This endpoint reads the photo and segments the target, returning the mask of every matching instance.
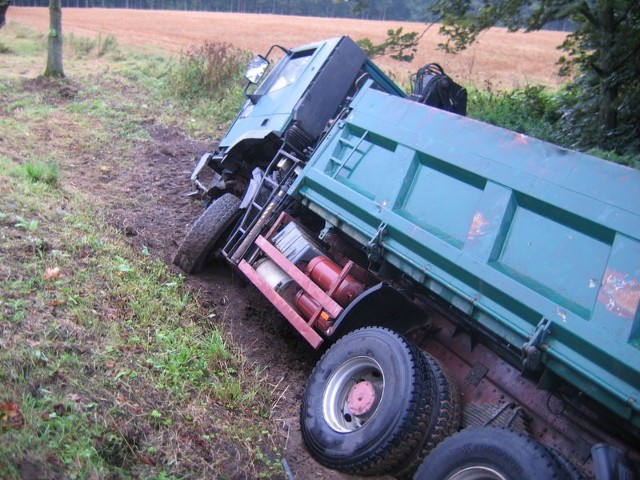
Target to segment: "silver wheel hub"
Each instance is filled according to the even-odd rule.
[[[447,480],[509,480],[509,479],[493,468],[485,466],[471,466],[457,472],[447,478]]]
[[[384,393],[384,377],[380,365],[372,357],[359,356],[351,359],[339,366],[330,377],[323,393],[322,404],[323,416],[330,427],[335,431],[345,433],[354,431],[360,428],[374,416]]]

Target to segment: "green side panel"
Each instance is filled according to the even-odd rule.
[[[385,260],[460,309],[517,349],[526,342],[543,319],[552,323],[543,360],[547,367],[636,426],[640,426],[640,217],[640,172],[476,121],[431,108],[364,87],[352,103],[352,112],[329,132],[292,188],[312,210],[365,246],[384,228],[381,244]]]

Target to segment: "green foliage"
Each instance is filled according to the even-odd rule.
[[[76,57],[85,58],[93,54],[98,57],[101,57],[109,53],[117,53],[119,49],[117,39],[112,35],[107,35],[103,41],[101,35],[97,38],[79,37],[71,33],[65,37],[65,44],[72,50]]]
[[[490,84],[487,89],[468,88],[468,116],[521,133],[555,143],[559,140],[555,133],[555,126],[561,115],[558,109],[558,101],[556,96],[551,94],[541,86],[528,86],[510,91],[493,91]]]
[[[56,186],[59,179],[59,164],[54,160],[45,163],[41,162],[27,162],[23,165],[24,173],[29,180],[35,183],[43,183],[52,186]]]
[[[118,46],[118,42],[116,37],[112,35],[107,35],[103,41],[100,36],[98,40],[98,44],[97,53],[98,57],[102,57],[108,53],[118,53],[119,49]]]
[[[577,72],[564,99],[563,118],[559,126],[563,142],[582,149],[597,147],[606,150],[613,150],[620,154],[635,155],[640,152],[640,126],[637,121],[640,111],[638,79],[640,75],[640,3],[636,0],[604,0],[600,2],[553,0],[533,4],[527,0],[488,0],[479,5],[469,1],[436,0],[429,10],[441,21],[440,33],[448,39],[439,47],[450,52],[461,51],[476,40],[479,33],[494,25],[504,25],[511,31],[522,29],[529,31],[542,29],[549,21],[568,19],[575,24],[574,30],[559,47],[566,55],[559,58],[560,74],[567,75]]]
[[[92,39],[85,37],[77,37],[72,33],[65,37],[65,44],[73,51],[76,56],[81,57],[86,57],[94,50],[96,45],[96,41]]]
[[[550,91],[541,86],[528,86],[508,91],[495,91],[490,84],[484,90],[468,86],[468,115],[473,118],[569,148],[576,149],[579,138],[574,132],[577,126],[587,131],[597,127],[588,116],[582,117],[575,111],[567,110],[573,101],[574,88],[564,88],[557,91]],[[636,168],[640,167],[640,157],[638,145],[632,142],[629,149],[624,153],[594,148],[581,148],[589,153],[604,159]],[[634,125],[633,121],[628,124]]]
[[[402,26],[397,29],[389,29],[387,32],[387,37],[383,43],[379,44],[374,44],[368,37],[358,40],[358,44],[370,57],[374,58],[387,55],[396,60],[406,62],[411,62],[417,50],[418,43],[422,35],[415,32],[410,32],[404,33]]]
[[[183,54],[177,63],[170,69],[167,80],[167,85],[171,93],[182,99],[192,99],[222,96],[226,89],[232,88],[242,82],[242,74],[249,58],[249,54],[228,44],[212,43],[206,43],[199,47],[192,47]]]
[[[640,157],[640,96],[640,61],[636,60],[625,64],[605,82],[605,88],[602,80],[594,70],[581,70],[571,84],[567,86],[561,98],[562,121],[558,125],[560,135],[566,143],[583,150],[595,149],[599,151],[614,152],[618,155]],[[607,116],[612,117],[607,122]]]
[[[39,222],[35,219],[31,220],[28,220],[18,215],[16,217],[16,222],[14,226],[19,229],[21,229],[30,232],[34,232],[37,230]]]

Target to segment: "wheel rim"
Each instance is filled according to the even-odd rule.
[[[509,479],[493,468],[485,466],[471,466],[457,472],[447,478],[447,480],[507,480]]]
[[[335,431],[345,433],[354,431],[359,429],[370,419],[374,416],[384,393],[384,378],[381,366],[373,358],[362,356],[351,359],[339,366],[329,379],[323,393],[322,405],[324,418],[329,426]]]

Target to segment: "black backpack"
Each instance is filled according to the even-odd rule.
[[[418,70],[418,72],[411,77],[412,91],[410,99],[424,104],[461,115],[466,115],[467,97],[467,92],[465,88],[457,84],[447,75],[439,64],[433,63],[429,63]]]

